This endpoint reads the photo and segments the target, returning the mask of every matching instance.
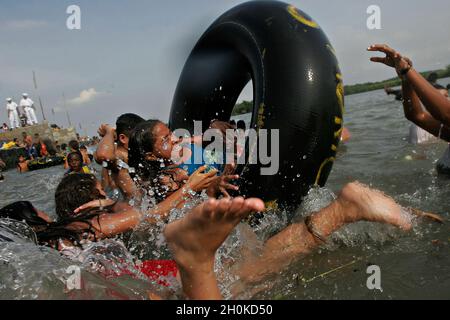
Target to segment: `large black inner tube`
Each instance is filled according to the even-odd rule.
[[[228,121],[238,97],[249,80],[253,80],[253,109],[251,127],[255,129],[279,129],[279,169],[276,175],[260,175],[261,164],[248,164],[237,167],[241,176],[240,193],[245,196],[255,196],[263,198],[269,206],[297,206],[312,185],[324,186],[331,170],[340,138],[343,122],[344,103],[342,78],[333,47],[316,22],[303,12],[286,3],[271,1],[253,1],[236,6],[217,19],[200,38],[187,59],[177,86],[172,105],[169,122],[171,129],[186,128],[193,133],[193,120],[203,121],[203,130],[212,119]],[[246,146],[251,150],[255,146]]]

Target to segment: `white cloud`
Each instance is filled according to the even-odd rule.
[[[15,20],[5,21],[3,24],[6,29],[13,30],[24,30],[33,29],[41,27],[48,25],[47,21],[39,20],[23,19],[25,20]]]
[[[92,100],[97,96],[103,93],[99,92],[98,92],[94,89],[96,88],[90,88],[86,90],[82,90],[79,95],[79,96],[68,101],[69,104],[75,105],[79,105],[83,104]]]

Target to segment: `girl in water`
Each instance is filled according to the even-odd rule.
[[[247,251],[236,260],[224,266],[224,271],[231,273],[240,279],[231,287],[234,297],[248,291],[250,284],[256,284],[270,275],[276,274],[314,248],[325,243],[329,235],[346,224],[363,220],[391,224],[405,230],[411,229],[411,217],[391,199],[376,191],[357,183],[351,183],[344,187],[338,198],[327,207],[311,215],[301,222],[290,225],[266,241],[260,250]],[[50,222],[44,214],[32,209],[21,210],[4,208],[0,210],[0,216],[27,221],[34,229],[40,244],[48,245],[72,256],[77,253],[76,248],[82,248],[84,243],[113,237],[135,227],[143,220],[153,221],[153,215],[165,215],[172,207],[160,207],[158,211],[142,213],[127,204],[106,199],[100,184],[93,175],[75,174],[64,178],[56,190],[55,197],[58,222]],[[215,252],[235,226],[251,212],[264,211],[264,205],[262,200],[237,198],[210,199],[191,210],[182,218],[167,225],[164,230],[164,234],[177,266],[186,295],[191,298],[219,298],[220,294],[213,269]],[[170,197],[161,203],[169,203]],[[26,212],[18,217],[19,212]],[[192,183],[189,179],[187,184]]]
[[[159,201],[183,187],[189,176],[194,171],[202,168],[202,164],[195,163],[195,159],[198,158],[205,160],[205,154],[202,149],[193,145],[191,149],[181,147],[178,140],[174,138],[171,131],[165,124],[158,120],[148,120],[136,126],[130,138],[129,145],[129,165],[135,169],[135,178],[138,184],[146,190],[151,190],[152,195]],[[205,190],[209,196],[214,197],[221,193],[228,196],[227,190],[237,190],[238,188],[230,183],[232,179],[238,179],[237,175],[229,174],[230,170],[225,170],[221,176],[217,177],[216,174],[222,167],[211,161],[207,166],[197,173],[205,176],[205,183],[202,190]]]
[[[229,199],[219,200],[212,199],[194,208],[182,218],[167,225],[164,231],[164,235],[173,254],[180,276],[184,294],[188,299],[221,299],[221,295],[214,270],[215,253],[237,224],[244,218],[254,211],[261,211],[265,208],[261,200],[236,198],[228,203],[223,203]],[[111,233],[111,225],[106,222],[115,214],[100,210],[95,213],[80,215],[76,217],[72,215],[66,216],[67,210],[72,201],[65,199],[58,199],[64,203],[58,203],[60,212],[64,217],[65,222],[52,223],[46,214],[38,211],[28,202],[17,202],[6,207],[0,209],[0,218],[8,218],[27,222],[36,233],[40,242],[50,241],[56,243],[63,241],[75,244],[74,240],[80,240],[81,231],[86,231],[94,237],[102,238]],[[94,188],[90,192],[101,196],[102,190],[92,186],[95,178],[85,175],[80,175],[86,185]],[[160,299],[159,292],[150,291],[148,296],[152,299]],[[0,241],[13,241],[0,235]],[[64,179],[73,180],[76,174]],[[121,228],[119,218],[115,223]],[[88,189],[82,191],[86,197]]]

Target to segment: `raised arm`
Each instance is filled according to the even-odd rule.
[[[98,199],[87,203],[74,210],[74,214],[85,210],[114,205],[111,209],[113,213],[106,213],[99,216],[99,219],[95,218],[91,221],[96,231],[97,238],[107,238],[125,232],[134,228],[144,219],[151,223],[155,223],[162,219],[166,219],[172,209],[181,207],[185,201],[197,192],[208,188],[216,175],[216,171],[212,170],[210,172],[204,173],[206,166],[203,166],[192,174],[184,186],[169,196],[155,207],[151,209],[146,213],[142,213],[133,207],[123,202],[115,202],[110,199]]]
[[[113,213],[107,213],[101,214],[98,218],[94,218],[91,220],[92,226],[95,229],[96,237],[100,239],[112,237],[133,229],[141,223],[144,219],[154,224],[158,219],[154,215],[160,215],[163,219],[167,216],[171,208],[167,206],[161,208],[157,210],[151,210],[149,213],[145,214],[124,202],[116,202],[111,209]],[[88,209],[101,207],[101,205],[111,205],[112,200],[108,199],[102,200],[94,200],[81,206],[75,210],[75,213]]]
[[[101,164],[104,161],[108,161],[108,162],[116,160],[115,133],[115,129],[108,125],[102,124],[98,130],[99,135],[103,137],[102,138],[99,143],[96,152],[94,153],[94,157],[97,163]]]
[[[114,213],[107,213],[100,215],[99,219],[94,218],[92,221],[93,226],[97,231],[96,236],[100,238],[108,238],[125,232],[131,230],[137,226],[141,221],[143,217],[143,214],[134,208],[129,205],[125,203],[117,203],[113,208]]]
[[[83,205],[76,209],[74,212],[78,213],[85,210],[102,208],[102,206],[108,206],[112,205],[111,212],[102,214],[98,218],[94,218],[91,220],[92,226],[95,230],[95,234],[98,239],[109,238],[133,229],[140,224],[142,220],[145,220],[156,225],[156,222],[166,219],[172,209],[176,208],[181,206],[189,196],[186,189],[182,188],[168,197],[154,208],[150,209],[147,213],[143,213],[126,203],[122,202],[115,202],[110,199],[106,199],[94,200]]]
[[[151,210],[150,214],[156,214],[164,218],[168,215],[171,209],[175,208],[179,208],[184,204],[186,200],[190,198],[198,192],[208,189],[213,182],[216,177],[217,170],[212,170],[208,172],[204,173],[207,167],[206,166],[202,166],[193,173],[186,182],[183,187],[174,192],[163,201],[159,203],[156,207]]]
[[[449,142],[450,142],[450,132],[449,127],[445,126],[441,126],[441,122],[437,120],[429,113],[422,108],[420,100],[418,96],[412,87],[409,81],[403,81],[402,84],[403,96],[404,94],[403,103],[404,113],[406,118],[414,123],[421,128],[432,134],[437,137],[439,137]]]
[[[414,69],[412,69],[406,73],[405,78],[411,85],[416,93],[418,97],[422,102],[425,107],[433,117],[441,122],[447,126],[450,126],[450,101],[445,97],[436,89]]]
[[[403,56],[398,52],[386,45],[375,44],[371,46],[366,50],[371,51],[377,51],[385,53],[386,57],[374,57],[370,58],[371,61],[381,63],[394,68],[399,76],[405,81],[409,82],[412,88],[416,93],[418,97],[425,107],[434,118],[447,126],[450,126],[450,101],[442,95],[425,79],[416,71],[412,68],[412,64],[411,60]]]
[[[128,170],[124,168],[123,168],[118,171],[116,179],[111,179],[116,186],[117,187],[121,190],[126,199],[130,199],[137,195],[137,188],[135,183],[131,177]]]

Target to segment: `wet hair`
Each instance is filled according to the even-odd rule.
[[[33,206],[29,201],[19,201],[10,204],[0,209],[0,218],[7,218],[26,222],[30,226],[44,226],[48,225],[47,221],[38,216],[38,214],[36,210]]]
[[[87,147],[85,145],[81,145],[80,148],[80,150],[87,150]]]
[[[14,220],[24,224],[29,227],[24,229],[23,226],[13,224],[13,225],[8,224],[8,226],[15,226],[13,227],[14,233],[18,232],[17,233],[31,240],[36,244],[38,244],[37,232],[44,230],[48,227],[49,223],[45,220],[39,216],[37,211],[29,201],[19,201],[10,204],[0,209],[0,221]],[[0,234],[0,241],[14,242],[13,238]]]
[[[69,143],[69,147],[74,150],[79,150],[79,142],[76,140],[71,140]]]
[[[237,123],[237,129],[241,129],[246,130],[246,125],[244,120],[239,120]]]
[[[79,157],[80,161],[83,162],[83,157],[80,151],[72,151],[74,152],[70,152],[67,156],[67,162],[69,162],[71,158],[75,157]]]
[[[96,186],[97,180],[93,174],[73,174],[64,177],[57,187],[55,194],[56,213],[59,219],[55,222],[49,223],[45,229],[36,232],[39,243],[56,247],[57,243],[54,242],[60,239],[66,239],[70,241],[75,245],[80,246],[80,241],[90,234],[94,236],[94,241],[96,241],[95,232],[92,225],[91,220],[95,218],[99,219],[100,214],[104,213],[104,210],[90,210],[86,212],[75,214],[74,210],[83,204],[93,200],[106,198],[98,192]],[[75,229],[67,227],[73,222],[83,222],[87,227],[79,227]]]
[[[434,72],[430,73],[427,77],[427,80],[432,83],[434,83],[438,78],[438,76],[436,72]]]
[[[447,84],[446,89],[449,90],[450,90],[450,84]]]
[[[125,136],[130,137],[131,133],[136,126],[140,123],[144,122],[145,120],[141,117],[135,114],[131,113],[125,113],[118,117],[116,121],[116,129],[117,139],[120,134],[124,134]]]
[[[155,137],[153,132],[156,126],[157,125],[162,123],[161,121],[152,119],[143,122],[137,125],[131,134],[129,142],[128,155],[128,162],[129,166],[134,168],[135,172],[132,176],[136,176],[141,180],[147,182],[156,178],[161,171],[160,162],[155,160],[151,161],[146,159],[146,153],[154,151]]]
[[[55,197],[56,213],[59,219],[63,219],[69,217],[73,217],[75,209],[84,204],[93,200],[103,198],[98,192],[96,188],[97,180],[93,174],[83,174],[75,174],[69,175],[63,178],[57,187],[55,193]]]
[[[91,220],[95,218],[99,219],[99,215],[105,211],[92,210],[74,215],[73,211],[83,204],[92,200],[104,198],[96,188],[97,181],[94,175],[88,174],[74,174],[64,178],[58,186],[55,193],[56,211],[58,215],[58,221],[50,223],[39,217],[37,212],[30,202],[26,201],[19,201],[0,209],[0,218],[7,218],[26,222],[35,231],[39,244],[51,246],[57,249],[57,240],[64,239],[71,241],[74,245],[81,246],[80,241],[86,237],[86,233],[94,236],[94,242],[96,239]],[[87,227],[70,228],[69,225],[75,222],[83,222]]]

